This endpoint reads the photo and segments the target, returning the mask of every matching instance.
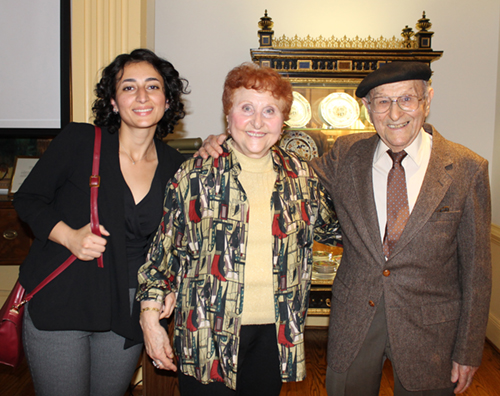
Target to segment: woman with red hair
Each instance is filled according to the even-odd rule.
[[[169,315],[175,306],[174,349],[178,359],[180,395],[279,395],[282,382],[299,381],[305,377],[304,330],[311,280],[313,235],[323,243],[336,244],[340,239],[339,227],[331,201],[306,162],[276,146],[281,135],[284,121],[288,119],[293,99],[291,85],[274,70],[247,63],[232,69],[226,78],[222,100],[230,138],[223,145],[223,154],[217,159],[194,158],[184,163],[167,187],[164,205],[164,217],[150,250],[148,262],[139,270],[138,298],[141,302],[141,324],[144,334],[146,349],[155,367],[177,371],[167,333],[159,323],[159,318]]]

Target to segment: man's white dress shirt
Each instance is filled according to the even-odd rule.
[[[422,185],[430,158],[432,147],[432,136],[426,132],[422,128],[413,142],[405,150],[407,154],[402,163],[405,171],[410,216],[413,209]],[[373,172],[372,177],[375,202],[378,216],[380,235],[382,242],[384,237],[387,219],[387,182],[388,174],[393,165],[393,161],[386,151],[390,148],[380,139],[373,158]]]

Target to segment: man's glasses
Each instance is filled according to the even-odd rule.
[[[415,96],[401,96],[394,99],[389,98],[391,97],[378,97],[374,98],[371,102],[367,102],[371,105],[370,110],[375,113],[384,113],[388,111],[393,103],[396,101],[400,109],[406,112],[412,112],[418,109],[420,101],[425,98],[419,98]]]

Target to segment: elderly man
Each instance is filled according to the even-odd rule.
[[[357,88],[356,95],[362,97],[377,134],[354,134],[338,138],[330,151],[312,163],[321,180],[333,198],[343,233],[344,253],[332,289],[326,385],[329,396],[378,396],[383,364],[386,357],[392,361],[395,383],[395,395],[443,396],[463,392],[470,384],[481,361],[488,315],[491,288],[490,227],[490,199],[487,161],[466,148],[445,139],[430,125],[425,123],[434,93],[430,85],[431,70],[426,64],[415,62],[395,62],[383,66],[366,77]],[[205,143],[206,150],[213,154],[215,150]]]

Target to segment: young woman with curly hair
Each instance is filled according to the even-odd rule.
[[[86,123],[72,123],[55,138],[14,197],[14,204],[19,215],[32,229],[35,239],[28,255],[20,270],[20,282],[29,292],[73,253],[78,258],[74,263],[32,299],[26,307],[24,321],[24,346],[37,395],[123,396],[131,379],[142,349],[142,333],[138,322],[139,304],[133,299],[137,286],[137,270],[144,263],[146,252],[162,216],[162,203],[165,186],[183,161],[183,156],[159,139],[172,132],[176,122],[185,116],[181,95],[186,93],[187,83],[170,63],[146,49],[139,49],[119,56],[102,71],[102,77],[95,90],[97,98],[93,107],[95,122],[102,130],[98,208],[102,236],[93,235],[90,228],[90,197],[89,178],[91,174],[94,139],[94,126]],[[96,258],[103,256],[104,267],[99,269]]]

